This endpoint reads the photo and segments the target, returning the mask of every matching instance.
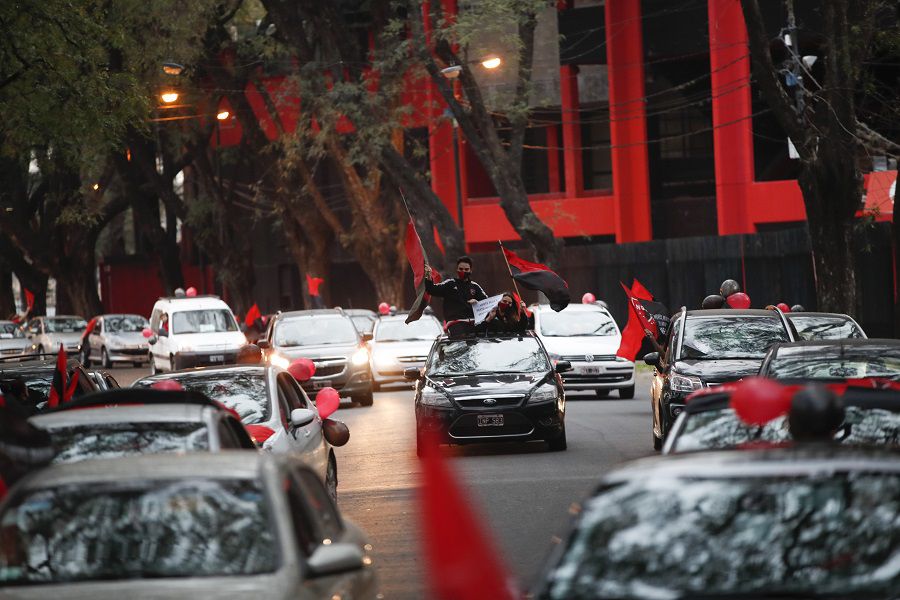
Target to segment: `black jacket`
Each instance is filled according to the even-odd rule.
[[[439,283],[433,283],[429,278],[425,278],[426,291],[433,296],[444,298],[444,319],[448,321],[475,318],[469,300],[485,300],[487,296],[479,284],[469,280],[451,279],[444,280]]]
[[[493,319],[485,322],[486,330],[488,334],[502,334],[506,333],[515,334],[522,334],[529,330],[533,330],[534,326],[534,321],[533,316],[529,317],[523,313],[517,321],[499,312]]]

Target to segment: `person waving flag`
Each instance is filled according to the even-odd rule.
[[[439,273],[428,265],[427,258],[423,246],[412,219],[407,224],[405,240],[405,248],[408,260],[414,276],[414,284],[416,291],[416,297],[405,321],[407,324],[419,319],[430,301],[431,296],[426,291],[425,279],[427,266],[432,281],[436,283],[442,281]]]

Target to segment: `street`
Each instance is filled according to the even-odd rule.
[[[568,451],[557,453],[548,452],[544,443],[480,445],[444,448],[444,455],[453,458],[452,463],[500,549],[504,561],[522,586],[531,585],[555,537],[564,535],[568,525],[570,504],[579,501],[595,487],[600,475],[621,462],[652,454],[649,407],[649,372],[639,371],[634,400],[596,399],[593,393],[567,394]],[[360,409],[344,401],[336,417],[349,425],[352,441],[337,450],[339,473],[339,503],[343,514],[357,523],[372,537],[384,598],[401,600],[425,598],[421,554],[418,546],[416,493],[419,471],[415,450],[413,395],[409,389],[397,388],[376,394],[374,406]],[[146,369],[112,369],[113,374],[123,387],[147,373]]]

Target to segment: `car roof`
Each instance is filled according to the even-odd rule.
[[[283,319],[303,317],[324,316],[346,317],[343,311],[338,309],[311,309],[309,310],[303,310],[283,312],[278,315],[278,319]]]
[[[389,315],[383,315],[378,319],[378,323],[382,323],[388,321],[405,321],[408,315],[407,312],[403,314]],[[429,318],[437,321],[436,316],[428,314],[424,314],[419,318],[422,319]]]
[[[350,309],[341,309],[345,314],[352,317],[354,316],[358,316],[377,317],[377,312],[367,309]]]
[[[0,378],[9,373],[40,373],[46,371],[53,371],[56,367],[57,358],[27,358],[23,360],[19,357],[7,357],[0,360]],[[67,360],[67,371],[80,366],[80,362],[75,359],[71,358]]]
[[[36,318],[51,320],[56,319],[78,319],[85,320],[84,317],[77,315],[53,315],[55,316],[44,315]]]
[[[702,309],[700,310],[690,310],[685,312],[686,317],[704,317],[725,316],[770,317],[778,320],[780,312],[767,309]]]
[[[608,309],[598,304],[592,304],[574,303],[566,306],[561,312],[598,312],[609,313]],[[530,307],[530,310],[540,313],[553,311],[552,307],[548,304],[535,304]]]
[[[892,346],[900,347],[900,340],[896,339],[880,338],[846,338],[844,339],[827,339],[805,340],[790,342],[784,342],[773,345],[772,349],[798,348],[841,347]]]
[[[135,381],[135,383],[143,381],[158,381],[181,378],[187,376],[195,376],[226,373],[244,373],[251,374],[255,373],[264,374],[269,370],[278,368],[270,365],[255,365],[234,364],[212,367],[196,367],[177,371],[145,376]]]
[[[119,317],[132,317],[147,318],[141,315],[134,313],[104,313],[106,314],[97,315],[98,318]]]
[[[791,318],[816,317],[825,317],[840,318],[849,320],[853,320],[849,315],[841,313],[821,312],[813,312],[804,311],[800,312],[789,312],[783,313],[786,317]]]
[[[867,409],[880,409],[895,412],[900,412],[900,391],[889,389],[874,388],[858,386],[847,386],[843,389],[844,385],[838,382],[831,386],[825,385],[840,395],[845,406],[849,406]],[[733,388],[722,391],[715,391],[696,396],[689,396],[685,406],[685,412],[692,414],[715,410],[720,410],[729,406]],[[804,387],[802,383],[792,384],[798,388]]]
[[[105,425],[123,423],[137,423],[200,422],[204,421],[204,413],[211,408],[198,405],[173,402],[165,404],[101,407],[79,410],[67,410],[48,412],[33,416],[28,420],[34,425],[43,429],[54,429],[66,427],[89,425]]]
[[[102,390],[79,397],[57,407],[48,412],[66,412],[76,409],[91,409],[118,406],[139,406],[144,405],[155,406],[173,404],[180,404],[206,407],[229,412],[233,412],[219,402],[211,399],[201,393],[187,390],[179,391],[157,390],[145,387],[130,387],[107,390]]]
[[[460,336],[451,336],[447,334],[440,335],[436,338],[436,342],[451,341],[486,341],[523,338],[524,339],[538,339],[533,331],[529,330],[524,333],[516,333],[492,334],[488,335],[482,334],[476,334]]]
[[[220,298],[216,296],[197,296],[193,297],[167,297],[158,299],[153,309],[159,306],[168,306],[172,309],[176,308],[180,310],[188,310],[192,308],[200,309],[207,308],[229,308],[227,304]]]

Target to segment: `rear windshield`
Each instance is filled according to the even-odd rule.
[[[900,378],[900,346],[888,345],[867,345],[865,346],[828,346],[780,348],[775,356],[769,361],[766,374],[770,377],[788,379],[839,380],[867,378]]]
[[[789,319],[796,329],[800,339],[805,340],[830,339],[855,339],[866,338],[861,329],[851,320],[840,316],[806,315],[799,314],[797,315],[789,315]]]
[[[683,339],[679,359],[737,359],[741,358],[762,359],[770,346],[776,343],[789,341],[787,331],[779,318],[772,317],[740,316],[712,316],[708,317],[688,317],[684,326]]]
[[[270,409],[265,372],[262,368],[253,372],[187,373],[167,376],[163,379],[177,381],[188,391],[198,392],[213,400],[215,400],[236,411],[244,425],[264,423],[270,419]],[[137,381],[134,386],[149,387],[161,379],[150,378]]]
[[[145,423],[107,423],[55,428],[50,431],[56,454],[54,462],[63,463],[90,459],[113,458],[130,455],[201,451],[209,449],[208,431],[205,424],[196,422],[147,422]]]

